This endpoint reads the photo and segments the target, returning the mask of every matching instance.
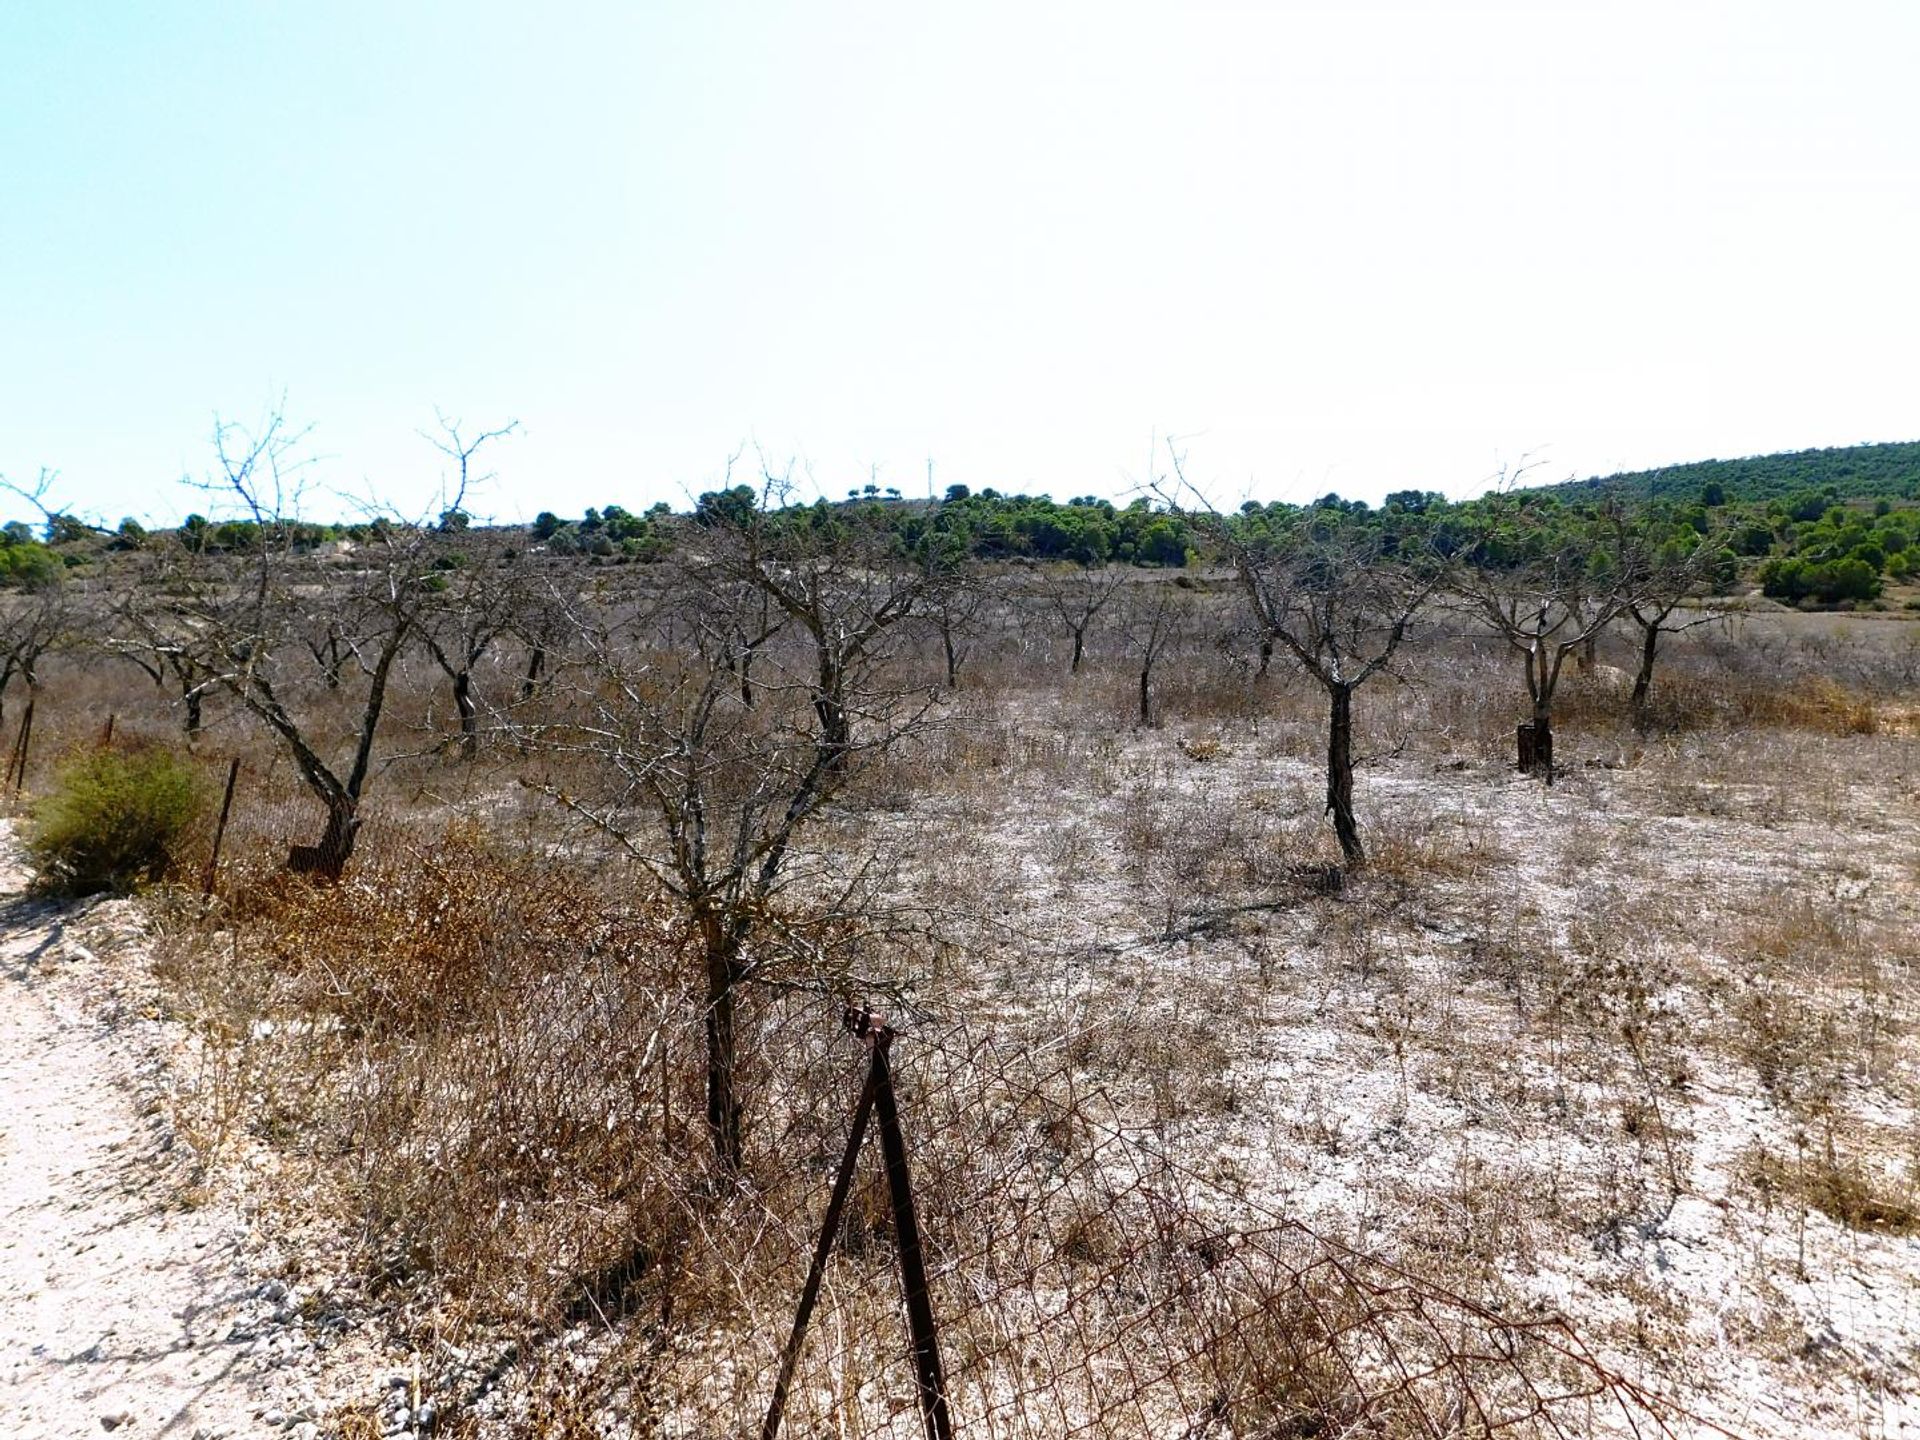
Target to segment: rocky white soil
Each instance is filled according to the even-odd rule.
[[[263,1265],[261,1248],[240,1215],[201,1194],[165,1117],[158,1093],[160,1027],[139,1012],[111,965],[82,942],[135,924],[128,901],[60,908],[22,896],[26,875],[10,860],[11,836],[0,833],[0,1431],[14,1440],[95,1435],[203,1437],[316,1432],[295,1295]]]

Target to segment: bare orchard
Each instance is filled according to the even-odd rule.
[[[1363,687],[1274,647],[1242,574],[1000,567],[957,575],[755,550],[751,536],[658,565],[524,564],[514,571],[487,551],[416,592],[396,548],[308,562],[302,576],[170,573],[112,643],[37,652],[29,794],[113,715],[116,741],[192,745],[214,788],[241,762],[213,898],[199,899],[213,816],[181,891],[156,897],[160,974],[181,1029],[173,1107],[207,1179],[302,1237],[316,1310],[373,1325],[417,1378],[404,1395],[339,1395],[340,1433],[469,1426],[484,1434],[749,1434],[762,1425],[870,1058],[841,1016],[867,1009],[899,1032],[891,1050],[953,1433],[972,1436],[1706,1433],[1891,1435],[1912,1422],[1920,1325],[1920,1056],[1911,968],[1920,950],[1920,626],[1898,615],[1804,616],[1754,602],[1666,637],[1650,692],[1633,695],[1640,637],[1621,619],[1563,657],[1547,774],[1515,770],[1515,729],[1540,713],[1512,638],[1444,576],[1394,589]],[[900,1226],[881,1156],[862,1152],[834,1230],[818,1308],[796,1352],[784,1434],[917,1435],[924,1398],[900,1301]],[[1329,695],[1350,726],[1347,816],[1329,813]]]

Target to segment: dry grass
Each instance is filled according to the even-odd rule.
[[[1768,1149],[1754,1154],[1748,1179],[1773,1203],[1787,1202],[1813,1208],[1851,1229],[1887,1236],[1909,1236],[1920,1232],[1920,1187],[1911,1171],[1902,1177],[1891,1176],[1850,1150],[1842,1150],[1832,1131],[1816,1139],[1801,1134],[1791,1159]]]
[[[572,870],[512,859],[465,825],[449,830],[430,851],[372,856],[340,887],[280,876],[247,881],[211,936],[194,927],[175,934],[164,972],[198,1023],[208,1057],[239,1053],[243,1067],[209,1073],[187,1118],[204,1134],[231,1131],[236,1088],[261,1087],[254,1130],[300,1162],[356,1236],[370,1268],[387,1282],[424,1272],[483,1312],[505,1320],[546,1320],[574,1301],[590,1279],[640,1243],[657,1248],[669,1231],[645,1159],[658,1146],[663,1046],[677,991],[678,933],[655,901],[610,902]]]

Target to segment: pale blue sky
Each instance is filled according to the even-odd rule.
[[[869,478],[923,494],[929,457],[938,483],[1122,495],[1144,475],[1153,434],[1182,434],[1194,471],[1224,498],[1378,494],[1405,485],[1462,493],[1530,451],[1550,478],[1709,456],[1920,436],[1920,7],[1909,3],[1121,4],[271,4],[10,0],[0,28],[0,472],[21,480],[52,466],[78,509],[167,520],[205,503],[178,480],[207,470],[213,414],[251,420],[277,395],[312,432],[327,486],[423,504],[439,468],[417,433],[438,407],[475,425],[521,420],[475,509],[507,519],[616,501],[634,508],[710,486],[742,444],[801,461],[832,496]]]

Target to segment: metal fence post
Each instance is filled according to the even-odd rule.
[[[231,759],[222,803],[212,847],[203,882],[203,901],[210,899],[213,892],[217,868],[234,794],[240,762],[238,755]]]
[[[854,1114],[847,1143],[836,1177],[824,1220],[781,1363],[775,1386],[761,1432],[762,1440],[776,1440],[783,1418],[792,1378],[834,1241],[837,1235],[884,1064],[885,1046],[874,1044],[873,1055]]]
[[[17,796],[24,784],[34,716],[36,697],[30,690],[20,729],[17,735],[8,777],[14,792]]]
[[[952,1440],[952,1426],[911,1186],[911,1181],[890,1066],[890,1047],[896,1033],[865,1010],[848,1010],[842,1018],[848,1029],[868,1043],[871,1058],[833,1190],[761,1433],[762,1440],[776,1440],[805,1333],[842,1218],[870,1114],[878,1111],[883,1155],[915,1363],[919,1407],[929,1440]]]
[[[916,1369],[920,1404],[929,1440],[952,1440],[952,1425],[947,1403],[944,1377],[913,1200],[906,1152],[892,1083],[889,1055],[893,1032],[882,1027],[874,1037],[874,1069],[877,1081],[877,1108]]]

